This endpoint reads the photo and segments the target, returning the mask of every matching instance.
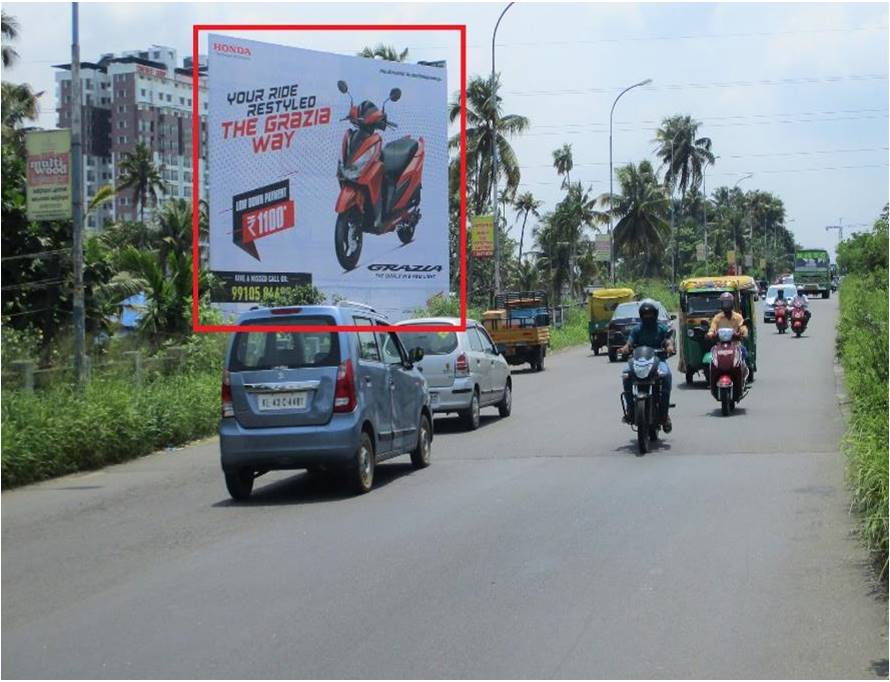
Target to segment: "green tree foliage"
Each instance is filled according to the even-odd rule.
[[[357,53],[357,56],[373,59],[378,59],[396,62],[404,62],[408,56],[409,50],[406,48],[400,52],[393,46],[380,43],[373,47],[367,46]]]

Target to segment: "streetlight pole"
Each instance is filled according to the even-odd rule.
[[[625,93],[634,88],[650,84],[653,80],[650,78],[630,86],[621,91],[615,99],[610,110],[609,129],[609,173],[610,177],[609,190],[609,237],[610,259],[610,282],[614,284],[615,280],[615,259],[613,233],[613,114],[618,101]]]
[[[707,236],[707,222],[706,203],[707,199],[706,184],[706,177],[707,162],[702,168],[702,198],[703,220],[704,253],[705,259],[705,267],[707,271],[709,263],[708,243]],[[715,156],[714,159],[715,160],[721,157]]]
[[[500,258],[501,260],[499,233],[497,187],[498,189],[498,161],[497,138],[497,116],[498,118],[496,87],[495,52],[495,43],[498,27],[506,12],[513,6],[514,2],[510,2],[502,11],[495,25],[492,35],[491,49],[492,55],[491,86],[492,107],[493,115],[491,136],[492,150],[492,205],[494,229],[494,255],[495,261],[494,282],[495,296],[499,293],[501,288],[500,267]]]
[[[72,190],[72,253],[74,282],[73,287],[74,368],[75,380],[78,387],[82,386],[85,376],[85,314],[83,272],[83,198],[82,115],[82,97],[80,73],[78,2],[72,2],[71,87],[71,168]]]
[[[753,221],[749,218],[749,240],[748,245],[750,249],[751,259],[751,267],[753,271],[754,256],[753,241]],[[745,180],[753,177],[753,173],[748,173],[737,180],[732,189],[736,189],[741,182]]]

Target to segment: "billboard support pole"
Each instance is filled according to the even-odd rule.
[[[71,91],[72,96],[71,137],[72,216],[73,220],[72,251],[74,284],[73,291],[74,363],[75,383],[80,387],[84,382],[85,356],[85,320],[83,270],[83,201],[81,123],[82,96],[81,91],[78,19],[78,2],[72,2]]]

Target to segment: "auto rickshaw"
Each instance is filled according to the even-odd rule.
[[[758,286],[751,276],[716,276],[686,279],[680,283],[680,312],[678,324],[678,370],[685,375],[686,383],[692,384],[696,373],[702,371],[707,380],[711,361],[709,346],[704,337],[714,316],[721,312],[719,297],[724,292],[731,292],[736,298],[736,309],[745,319],[749,334],[744,343],[748,352],[748,359],[752,374],[756,371],[756,331],[755,296]]]
[[[588,302],[589,308],[589,335],[591,347],[595,355],[599,354],[601,348],[607,345],[607,330],[609,322],[616,307],[621,303],[632,301],[635,297],[635,290],[628,288],[606,288],[594,290],[590,293]]]

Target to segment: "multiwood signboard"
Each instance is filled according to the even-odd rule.
[[[25,141],[27,158],[26,183],[27,217],[32,220],[66,220],[72,218],[72,204],[70,162],[70,150],[71,144],[70,129],[30,132],[26,134]]]

